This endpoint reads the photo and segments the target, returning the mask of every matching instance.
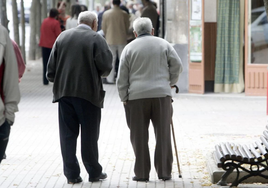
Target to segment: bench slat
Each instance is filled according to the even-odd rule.
[[[238,145],[238,150],[241,154],[242,156],[242,160],[245,162],[249,162],[249,159],[247,155],[241,145]]]
[[[248,158],[250,162],[254,162],[254,157],[252,153],[250,152],[249,148],[245,145],[242,146],[242,147],[248,157]]]
[[[267,141],[268,139],[268,130],[263,132],[264,138],[266,138]]]
[[[250,144],[249,147],[249,149],[251,152],[259,162],[260,160],[261,162],[262,158],[259,152],[254,148],[257,148],[253,145],[255,144]]]
[[[221,143],[220,146],[222,152],[226,159],[230,159],[230,155],[229,152],[228,152],[226,147],[224,143]]]
[[[268,158],[268,153],[266,149],[265,150],[265,145],[262,145],[261,141],[259,140],[258,139],[255,143],[257,144],[258,148],[263,156],[266,158]]]
[[[261,140],[263,145],[264,145],[267,151],[268,148],[268,143],[267,139],[264,138],[266,137],[261,136]]]
[[[230,155],[231,159],[236,159],[236,157],[235,153],[232,148],[232,147],[228,141],[227,143],[225,143],[226,148],[227,150]]]
[[[223,162],[225,157],[224,156],[219,145],[215,145],[216,157],[217,155],[218,161],[219,159],[222,163]]]
[[[239,160],[243,160],[242,156],[238,149],[238,146],[232,143],[231,145],[233,146],[233,150],[235,153],[237,159]]]

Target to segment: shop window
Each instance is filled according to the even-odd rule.
[[[249,17],[251,22],[249,29],[250,29],[248,38],[251,43],[251,45],[249,45],[249,51],[252,52],[248,54],[251,56],[249,59],[251,62],[249,63],[260,64],[268,64],[268,60],[267,62],[268,56],[268,24],[267,17],[264,5],[263,0],[251,0],[251,6],[249,12]]]

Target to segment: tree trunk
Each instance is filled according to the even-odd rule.
[[[29,52],[28,56],[29,60],[35,60],[36,52],[36,26],[35,22],[36,12],[36,0],[34,0],[33,2],[32,0],[31,6],[30,13],[31,11],[30,18],[30,41]]]
[[[20,19],[21,27],[21,43],[20,47],[22,54],[23,58],[26,64],[26,62],[25,43],[25,20],[24,5],[24,0],[21,0],[21,21]]]
[[[1,23],[4,27],[8,29],[8,25],[9,21],[7,18],[6,5],[6,0],[0,0],[0,10],[1,8],[0,13]]]
[[[42,22],[48,15],[47,14],[47,0],[42,0],[42,16],[41,18]]]
[[[40,0],[36,0],[36,4],[37,2],[36,7],[36,59],[38,59],[43,56],[41,54],[41,49],[39,45],[40,37],[40,32],[41,22],[42,18],[41,20],[42,15],[41,14],[41,4]]]
[[[12,0],[12,8],[13,18],[13,22],[14,38],[15,42],[19,45],[20,44],[19,33],[19,26],[18,13],[17,4],[16,0]]]
[[[51,0],[52,2],[52,8],[57,8],[57,1],[55,0]]]
[[[268,0],[264,0],[265,9],[267,14],[267,19],[268,17]]]

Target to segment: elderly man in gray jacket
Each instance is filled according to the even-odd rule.
[[[117,82],[118,89],[121,100],[124,104],[127,123],[130,130],[130,138],[134,151],[136,157],[134,169],[135,176],[133,178],[134,181],[148,181],[151,167],[148,144],[148,128],[151,119],[155,131],[156,143],[154,163],[159,179],[166,180],[171,179],[172,163],[173,161],[171,143],[170,126],[172,113],[171,98],[171,87],[177,83],[179,75],[182,71],[182,64],[180,59],[173,47],[165,40],[154,36],[154,31],[150,18],[139,18],[134,21],[134,32],[136,39],[127,45],[124,49],[121,56],[119,68],[119,76]]]
[[[53,102],[59,102],[59,116],[60,138],[61,148],[64,166],[64,173],[67,178],[67,182],[71,184],[83,182],[80,176],[80,169],[76,154],[76,147],[77,139],[81,126],[81,150],[83,163],[89,175],[89,182],[98,181],[107,177],[106,173],[102,173],[102,167],[98,161],[98,143],[101,115],[105,93],[102,83],[101,77],[109,74],[112,68],[112,55],[104,38],[96,32],[97,28],[97,15],[89,11],[84,11],[79,14],[78,19],[78,26],[74,28],[65,31],[60,34],[56,40],[53,46],[48,63],[47,76],[49,81],[54,82],[53,89],[54,98]]]
[[[0,23],[0,96],[1,94],[0,103],[0,162],[2,161],[8,142],[10,131],[10,126],[13,125],[15,118],[15,114],[18,110],[18,104],[20,100],[20,94],[18,82],[18,66],[16,57],[12,43],[11,39],[10,39],[7,31]]]

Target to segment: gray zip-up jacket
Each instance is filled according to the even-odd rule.
[[[0,67],[5,62],[5,66],[3,76],[3,95],[5,95],[0,98],[0,126],[4,123],[7,118],[10,122],[14,122],[15,116],[15,112],[19,111],[18,110],[18,104],[20,100],[20,95],[18,79],[18,67],[16,57],[12,43],[7,31],[1,24],[0,27]],[[3,102],[2,97],[5,98]]]

